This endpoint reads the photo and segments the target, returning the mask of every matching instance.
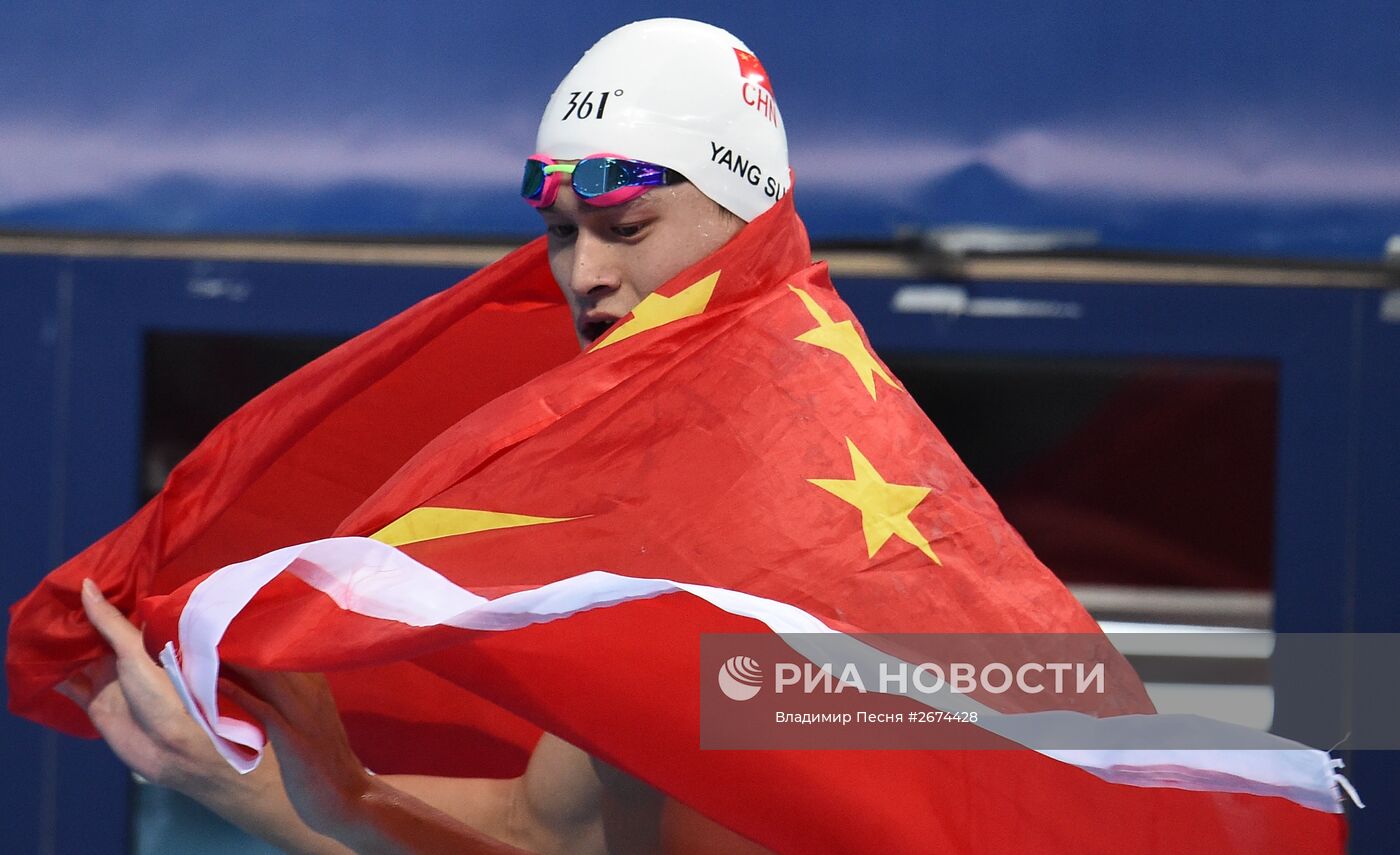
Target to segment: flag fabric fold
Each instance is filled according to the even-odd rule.
[[[11,653],[12,708],[59,727],[82,728],[46,691],[95,647],[77,626],[76,581],[102,567],[101,585],[147,622],[147,639],[227,757],[246,764],[261,741],[218,713],[215,686],[219,661],[272,669],[330,671],[357,749],[373,769],[470,775],[512,774],[541,729],[557,734],[774,851],[1339,852],[1343,833],[1331,767],[1322,751],[1290,755],[1262,771],[1226,762],[1185,767],[1029,751],[701,751],[698,712],[700,635],[723,631],[1098,633],[1097,625],[1033,554],[879,358],[811,252],[789,196],[716,253],[676,275],[584,353],[566,361],[560,340],[523,330],[563,325],[541,245],[532,245],[307,367],[240,410],[179,468],[163,494],[124,527],[62,568],[14,610]],[[1095,716],[1152,712],[1134,677],[1111,687]],[[61,644],[48,645],[46,620],[75,626]],[[398,394],[419,410],[385,411]],[[287,507],[298,509],[265,530],[258,527]],[[336,483],[323,499],[309,484]]]
[[[52,688],[109,650],[83,616],[78,592],[83,578],[93,578],[116,607],[133,616],[146,598],[158,598],[212,569],[328,534],[429,440],[476,408],[578,353],[567,310],[548,270],[543,238],[339,347],[276,384],[225,420],[171,473],[162,491],[121,526],[50,573],[31,593],[11,607],[6,660],[10,710],[65,732],[92,738],[97,735],[83,712]],[[539,730],[498,710],[482,715],[487,702],[404,661],[379,667],[357,679],[335,679],[342,713],[371,766],[407,763],[426,772],[450,773],[439,752],[424,746],[418,735],[473,746],[490,774],[518,773]],[[384,715],[379,701],[385,692],[399,696],[403,709]],[[480,732],[478,722],[493,722],[494,733]]]

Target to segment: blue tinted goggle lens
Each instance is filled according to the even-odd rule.
[[[585,198],[593,198],[625,187],[636,186],[651,186],[667,183],[666,168],[643,162],[609,158],[593,158],[580,161],[573,171],[572,186],[575,193]]]
[[[526,159],[521,189],[521,196],[527,199],[537,199],[543,191],[546,177],[544,170],[544,164],[536,160]]]
[[[534,158],[526,159],[521,186],[521,196],[538,207],[552,202],[553,193],[550,189],[551,175],[557,175],[559,181],[568,173],[571,188],[583,199],[593,200],[627,188],[641,188],[674,183],[678,175],[660,166],[646,162],[608,156],[596,156],[583,159],[573,164],[557,163],[547,164]],[[619,198],[614,200],[602,199],[596,204],[612,204],[626,199]]]

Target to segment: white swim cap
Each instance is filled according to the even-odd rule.
[[[609,33],[586,52],[553,93],[540,123],[535,152],[559,160],[574,160],[602,152],[664,165],[683,174],[704,194],[747,222],[767,210],[790,189],[786,134],[765,70],[744,44],[725,30],[693,20],[662,18],[633,23]]]

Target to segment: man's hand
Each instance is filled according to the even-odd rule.
[[[260,720],[279,759],[285,791],[300,818],[312,829],[341,841],[356,852],[401,855],[409,853],[519,853],[523,851],[464,823],[461,813],[453,816],[430,804],[432,793],[472,792],[478,805],[457,803],[458,810],[473,815],[489,804],[508,806],[514,787],[508,782],[489,783],[439,779],[436,788],[429,783],[426,801],[369,774],[353,753],[328,685],[323,675],[237,670],[235,680],[223,679],[220,685],[229,696]]]
[[[288,796],[301,818],[310,826],[327,833],[346,823],[355,821],[356,804],[370,788],[371,778],[352,750],[325,677],[317,674],[236,670],[237,680],[221,679],[222,690],[261,722],[280,761],[281,776]]]
[[[163,669],[146,654],[140,630],[106,600],[91,580],[84,583],[81,602],[88,618],[114,651],[56,688],[83,708],[118,757],[142,777],[190,796],[245,830],[291,852],[319,855],[357,853],[521,853],[519,849],[474,829],[489,828],[504,837],[519,781],[418,777],[376,778],[369,775],[352,752],[324,676],[306,674],[238,672],[242,687],[227,679],[221,681],[226,693],[261,721],[272,743],[255,771],[241,776],[218,753],[208,736],[187,712]]]
[[[91,664],[56,689],[79,705],[118,757],[143,778],[201,800],[214,790],[245,784],[219,755],[206,734],[189,715],[161,667],[147,655],[139,629],[105,599],[91,580],[84,580],[81,599],[87,618],[112,648],[114,654]]]
[[[302,825],[283,791],[275,754],[267,751],[256,771],[241,776],[220,756],[207,735],[186,710],[164,670],[146,654],[139,629],[105,599],[90,579],[83,584],[82,604],[88,619],[113,649],[113,654],[97,661],[56,688],[81,707],[116,755],[139,775],[153,783],[183,792],[245,830],[286,850],[307,855],[345,855],[347,849]]]

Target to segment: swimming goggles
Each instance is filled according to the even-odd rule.
[[[547,156],[536,154],[526,160],[520,193],[527,203],[539,209],[553,205],[564,176],[569,176],[573,192],[592,206],[610,206],[622,204],[636,198],[652,187],[676,183],[680,178],[679,174],[662,166],[606,153],[592,154],[573,163],[559,163]]]

